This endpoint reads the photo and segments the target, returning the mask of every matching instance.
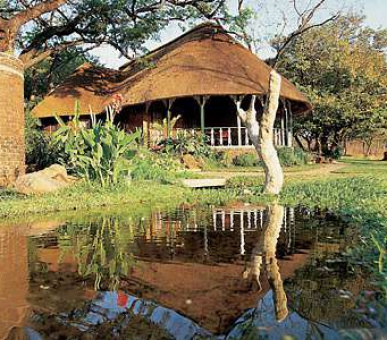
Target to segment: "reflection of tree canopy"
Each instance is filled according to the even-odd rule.
[[[331,258],[321,259],[316,259],[320,270],[316,270],[316,262],[306,266],[296,271],[295,276],[286,282],[286,290],[289,297],[291,308],[307,319],[328,323],[339,329],[343,326],[350,326],[357,327],[362,326],[360,319],[360,315],[353,311],[356,307],[356,299],[350,292],[359,292],[370,288],[370,284],[360,275],[355,274],[355,272],[345,260],[336,258],[336,261]],[[364,322],[363,326],[367,326]]]
[[[103,288],[108,288],[115,291],[118,288],[121,278],[127,276],[134,265],[135,260],[133,255],[134,245],[133,241],[134,237],[133,224],[131,219],[126,220],[126,222],[114,217],[103,217],[97,220],[86,223],[70,223],[59,230],[59,244],[62,256],[67,252],[72,252],[77,257],[78,263],[78,272],[83,278],[94,277],[94,288],[97,290]]]

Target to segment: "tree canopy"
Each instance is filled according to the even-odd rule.
[[[337,143],[343,143],[346,138],[366,136],[371,136],[387,129],[387,65],[385,51],[387,47],[387,30],[372,29],[364,25],[364,18],[357,15],[350,14],[341,17],[333,23],[312,30],[297,38],[293,44],[285,51],[279,64],[279,68],[282,73],[301,88],[310,98],[314,105],[314,110],[312,115],[298,120],[299,133],[308,138],[314,138],[326,141],[330,139]]]
[[[137,52],[142,50],[145,42],[151,38],[157,38],[161,30],[171,22],[175,21],[183,24],[190,20],[201,18],[212,19],[224,9],[225,0],[40,0],[0,0],[0,51],[20,51],[20,58],[29,66],[69,47],[86,44],[86,48],[90,49],[103,44],[108,44],[115,47],[123,55],[128,58],[132,58]]]

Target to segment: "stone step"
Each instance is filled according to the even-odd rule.
[[[187,179],[183,180],[183,184],[185,187],[194,188],[206,188],[219,187],[223,187],[226,185],[226,181],[228,181],[224,178],[208,178],[206,179]]]

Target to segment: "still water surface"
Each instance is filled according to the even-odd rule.
[[[256,339],[260,338],[281,339],[287,335],[299,339],[322,337],[332,339],[342,337],[340,330],[378,327],[377,323],[359,311],[359,297],[372,289],[367,272],[358,264],[351,263],[346,251],[360,242],[357,229],[336,217],[324,212],[287,208],[276,205],[269,207],[240,206],[224,208],[179,209],[172,212],[155,212],[149,216],[133,217],[124,213],[88,218],[0,226],[0,339],[95,339],[121,338],[126,339]]]

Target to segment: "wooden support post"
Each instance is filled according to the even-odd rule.
[[[145,105],[145,120],[143,116],[143,144],[149,148],[150,148],[151,142],[151,129],[150,125],[151,125],[149,114],[150,102],[146,102]]]
[[[200,107],[200,124],[201,132],[204,136],[205,130],[205,105],[209,98],[209,96],[194,96],[195,101],[196,100]]]
[[[242,146],[242,128],[241,130],[242,125],[241,120],[238,114],[239,113],[236,113],[237,117],[237,124],[238,146]],[[239,99],[239,96],[231,96],[231,97],[233,100],[236,107],[237,107],[237,103]]]
[[[284,146],[286,145],[285,140],[285,109],[284,107],[284,111],[281,115],[280,120],[280,146]]]
[[[171,136],[171,105],[172,105],[170,100],[167,100],[167,137],[170,138]]]
[[[201,96],[200,101],[200,116],[201,128],[201,132],[204,136],[205,130],[205,105],[208,99],[209,98],[205,96]]]
[[[285,146],[288,146],[289,142],[288,127],[289,121],[288,112],[287,103],[286,99],[282,99],[281,102],[284,109],[285,133]]]
[[[293,115],[290,101],[288,101],[288,112],[287,131],[287,137],[288,135],[287,146],[289,147],[293,147]]]
[[[205,120],[205,105],[203,102],[200,106],[201,112],[200,118],[201,124],[201,131],[204,136]]]

